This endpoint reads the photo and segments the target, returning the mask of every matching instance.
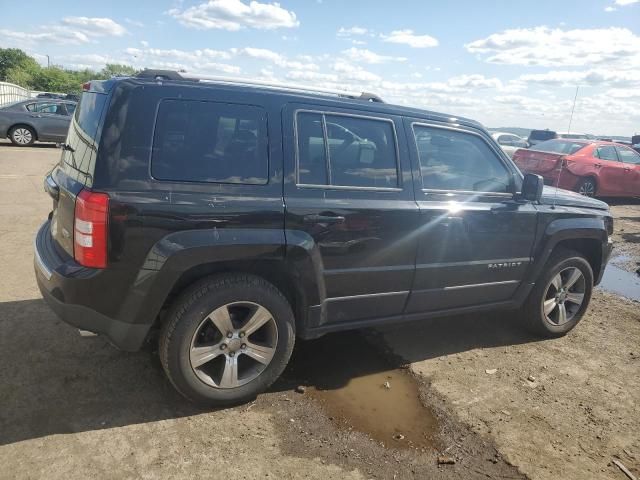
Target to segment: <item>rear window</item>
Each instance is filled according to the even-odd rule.
[[[266,112],[260,107],[255,106],[212,102],[170,99],[162,101],[159,107],[153,141],[152,164],[152,176],[158,180],[247,184],[266,184],[268,179],[268,144]]]
[[[557,133],[553,131],[543,130],[532,130],[529,136],[529,140],[544,141],[556,138]]]
[[[82,96],[80,102],[76,108],[74,118],[77,125],[85,136],[90,138],[96,142],[98,133],[98,128],[104,107],[108,97],[106,94],[88,92],[84,92]]]
[[[551,140],[539,143],[532,149],[543,152],[556,153],[566,155],[574,154],[579,150],[585,147],[587,145],[584,143],[580,143],[568,141],[554,140]]]

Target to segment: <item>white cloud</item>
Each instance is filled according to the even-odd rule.
[[[89,17],[80,17],[65,17],[62,21],[63,24],[77,28],[89,36],[122,36],[128,31],[121,25],[109,18]]]
[[[562,70],[558,71],[551,71],[539,74],[528,74],[522,75],[516,80],[520,82],[540,84],[552,86],[568,86],[575,87],[576,85],[589,86],[605,86],[628,87],[640,86],[640,70],[590,69],[589,70],[579,71]]]
[[[70,30],[54,26],[42,32],[30,32],[16,31],[4,29],[0,29],[0,39],[7,43],[18,47],[22,44],[32,45],[37,44],[48,44],[50,43],[63,45],[68,44],[81,44],[90,42],[89,36],[82,32]]]
[[[129,58],[124,61],[115,63],[122,63],[131,64],[140,68],[144,67],[151,68],[162,68],[187,71],[190,73],[200,73],[204,74],[213,73],[239,74],[241,70],[239,66],[231,64],[218,62],[217,60],[227,60],[232,58],[232,54],[226,51],[222,51],[210,49],[201,49],[190,51],[175,49],[135,48],[131,47],[124,50]]]
[[[618,10],[614,7],[612,6],[608,6],[606,7],[605,7],[604,11],[609,13]]]
[[[552,29],[544,26],[527,29],[510,29],[464,45],[469,52],[477,54],[487,62],[501,64],[533,66],[579,66],[617,62],[624,68],[633,68],[640,59],[640,38],[628,29],[611,27],[598,29],[576,29],[572,30]]]
[[[149,42],[145,41],[146,40],[141,40],[140,43],[143,47],[149,47]]]
[[[437,39],[429,35],[416,35],[411,29],[406,29],[404,30],[396,30],[387,35],[381,33],[381,38],[386,42],[408,45],[413,48],[428,48],[437,46],[439,43]]]
[[[260,48],[247,47],[239,49],[233,48],[229,51],[234,55],[242,55],[271,62],[280,67],[283,68],[295,70],[318,70],[319,67],[315,64],[309,61],[303,62],[288,59],[284,56],[271,50]]]
[[[330,67],[341,76],[339,77],[347,81],[364,82],[375,82],[381,80],[381,77],[371,72],[365,70],[361,67],[357,65],[354,65],[344,60],[338,60]]]
[[[488,78],[480,74],[474,74],[470,75],[462,75],[450,78],[448,82],[449,85],[455,88],[468,89],[470,88],[475,89],[481,89],[494,88],[498,89],[502,87],[502,83],[500,79],[496,78]]]
[[[281,7],[279,3],[263,3],[253,0],[248,3],[240,0],[208,0],[210,1],[181,10],[177,8],[171,9],[167,13],[178,20],[181,24],[198,29],[219,29],[235,31],[245,28],[267,29],[288,28],[298,27],[299,23],[295,13]]]
[[[640,0],[615,0],[615,4],[621,6],[625,6],[633,4],[638,3]]]
[[[346,28],[341,26],[336,35],[339,37],[349,37],[353,35],[365,35],[370,31],[367,29],[362,27],[356,26]]]
[[[389,62],[404,62],[408,59],[405,57],[397,57],[380,55],[367,49],[360,49],[353,47],[341,52],[346,56],[353,61],[374,64],[379,64]]]

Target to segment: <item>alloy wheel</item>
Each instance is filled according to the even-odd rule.
[[[259,376],[270,363],[276,351],[278,339],[278,329],[272,314],[264,306],[251,302],[233,302],[221,306],[205,317],[196,330],[192,338],[189,356],[191,367],[196,375],[203,383],[215,388],[226,389],[238,387],[247,384]]]
[[[586,280],[581,270],[575,267],[569,267],[564,269],[555,275],[547,287],[545,295],[542,302],[542,310],[546,320],[548,322],[554,326],[560,326],[572,321],[580,309],[585,299],[586,287]]]
[[[580,185],[579,192],[581,194],[588,197],[593,197],[595,194],[595,185],[590,181],[586,181]]]
[[[16,128],[13,133],[13,138],[18,144],[25,145],[31,143],[33,138],[30,130],[26,128]]]

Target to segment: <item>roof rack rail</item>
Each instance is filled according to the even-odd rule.
[[[238,77],[216,76],[188,74],[184,72],[180,72],[168,70],[145,69],[136,75],[137,78],[152,78],[156,80],[177,80],[215,83],[254,86],[305,93],[315,93],[333,95],[348,98],[381,103],[385,103],[379,95],[367,92],[357,92],[342,90],[336,90],[319,87],[315,87],[297,84],[257,80]]]

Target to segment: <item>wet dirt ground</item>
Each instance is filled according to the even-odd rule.
[[[51,206],[42,189],[42,176],[59,156],[52,148],[19,149],[0,144],[0,308],[0,478],[388,478],[626,478],[611,461],[616,458],[638,476],[640,472],[640,304],[599,290],[595,295],[589,313],[575,331],[563,339],[540,341],[521,330],[514,314],[490,314],[426,321],[396,329],[371,330],[330,336],[297,345],[289,368],[271,390],[248,405],[216,411],[197,410],[175,393],[165,379],[154,351],[130,354],[117,351],[100,338],[83,338],[53,315],[41,299],[33,278],[31,245],[33,234]],[[616,218],[616,254],[628,256],[618,266],[631,273],[639,260],[640,202],[614,205]],[[439,457],[456,464],[437,465]]]

